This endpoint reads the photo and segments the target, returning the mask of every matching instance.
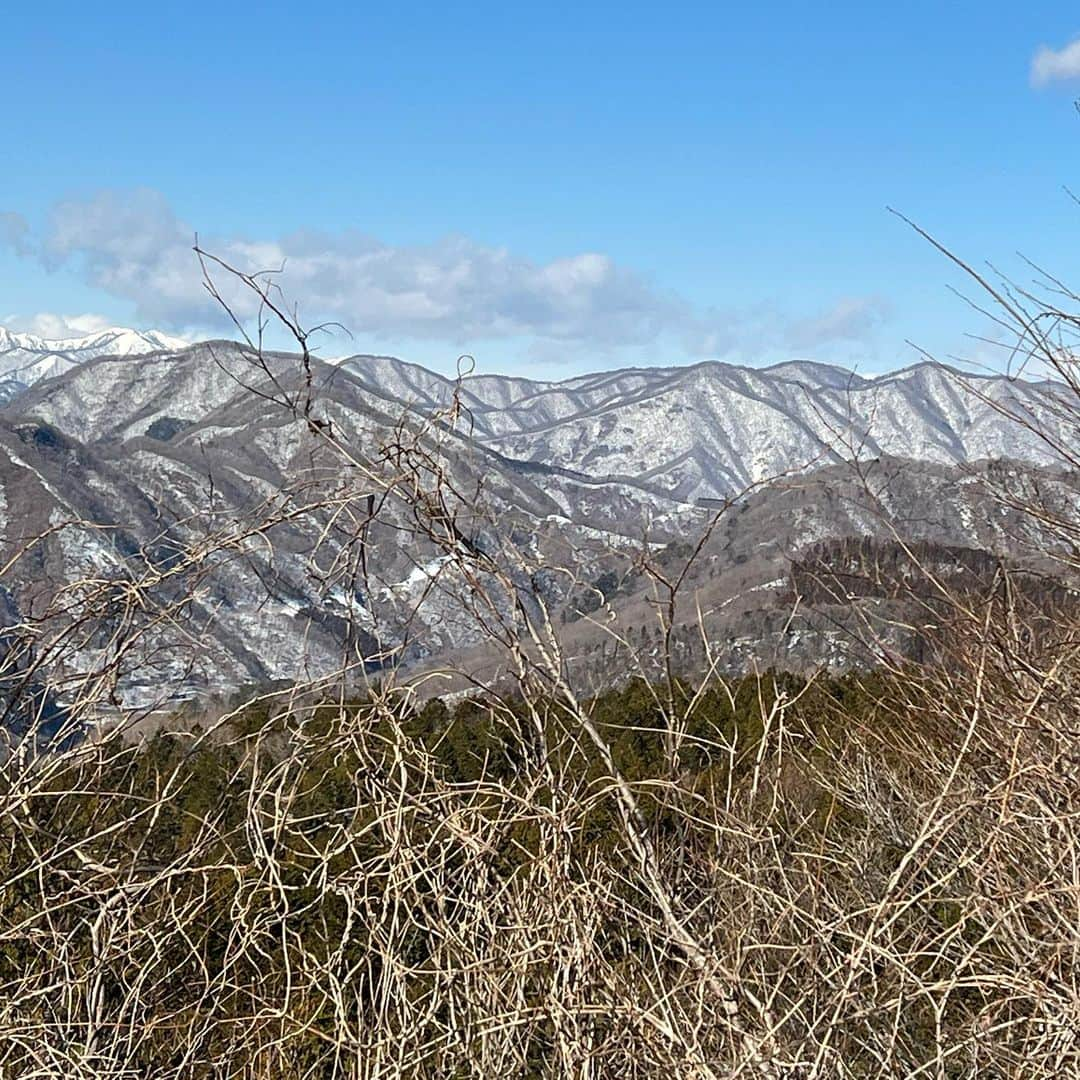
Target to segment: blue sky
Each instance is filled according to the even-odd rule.
[[[966,257],[1024,275],[1017,251],[1076,282],[1079,211],[1062,186],[1080,187],[1080,45],[1080,10],[1070,3],[869,4],[283,5],[187,4],[173,12],[141,4],[18,4],[5,14],[5,167],[0,185],[0,322],[51,333],[117,322],[192,334],[221,331],[189,249],[196,229],[205,245],[252,270],[286,262],[282,285],[306,320],[340,319],[354,335],[326,342],[327,353],[379,350],[447,369],[462,350],[474,353],[481,368],[555,377],[621,364],[679,363],[711,357],[758,365],[799,355],[877,372],[914,360],[908,338],[938,355],[993,359],[965,334],[985,334],[987,322],[948,291],[960,279],[943,258],[885,210],[896,206]]]

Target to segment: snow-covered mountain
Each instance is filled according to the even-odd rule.
[[[572,470],[594,478],[648,486],[681,501],[726,497],[754,484],[795,471],[853,459],[890,455],[944,465],[1007,457],[1040,465],[1054,463],[1055,455],[1045,440],[1004,414],[1037,418],[1043,430],[1064,438],[1073,423],[1053,384],[963,373],[928,362],[883,377],[865,378],[837,367],[796,361],[761,370],[711,362],[686,367],[627,369],[550,382],[494,375],[469,376],[461,382],[461,401],[470,411],[477,439],[507,457]],[[427,411],[448,403],[456,384],[422,368],[385,357],[355,357],[343,365],[373,392]]]
[[[468,375],[460,383],[416,365],[387,356],[356,356],[338,363],[336,370],[364,389],[369,401],[394,414],[407,406],[424,415],[448,405],[456,392],[467,410],[476,442],[506,458],[571,472],[588,481],[625,484],[684,503],[726,497],[771,478],[860,457],[895,456],[944,465],[1005,457],[1038,465],[1053,464],[1057,456],[1047,441],[1006,414],[1031,418],[1054,439],[1071,438],[1071,409],[1061,407],[1055,384],[965,373],[927,362],[869,379],[838,367],[798,360],[762,369],[712,362],[688,366],[622,369],[554,381],[485,374]],[[96,368],[93,381],[78,379],[48,407],[66,409],[61,427],[83,437],[130,436],[161,413],[194,420],[214,394],[232,394],[236,382],[207,358],[179,390],[165,374],[188,347],[161,332],[114,329],[77,339],[50,341],[0,329],[0,405],[38,383],[98,358],[158,354],[131,386],[129,369]],[[121,392],[131,407],[119,411],[108,406]],[[75,386],[84,400],[67,400]]]
[[[61,339],[47,339],[32,334],[15,332],[0,326],[0,403],[10,399],[18,392],[43,380],[63,373],[84,362],[103,356],[130,356],[184,348],[187,343],[181,339],[158,331],[141,331],[124,328],[109,328],[80,337]]]
[[[612,601],[637,632],[654,617],[645,581],[634,581],[629,553],[647,530],[652,544],[676,543],[699,532],[710,500],[786,472],[741,503],[712,537],[694,587],[734,665],[788,649],[782,599],[791,561],[807,545],[874,533],[1007,554],[1046,546],[989,493],[1001,479],[982,459],[1013,459],[1000,467],[1009,484],[1024,483],[1030,467],[1039,468],[1037,495],[1057,499],[1070,521],[1080,502],[1074,475],[1039,467],[1055,463],[1049,445],[1002,410],[1038,417],[1050,440],[1075,441],[1075,418],[1053,385],[968,376],[926,364],[872,380],[807,362],[756,370],[720,364],[618,371],[553,382],[485,375],[455,381],[393,358],[365,356],[311,367],[316,410],[350,452],[346,467],[281,400],[307,386],[296,357],[280,353],[258,358],[228,341],[165,349],[156,334],[87,343],[107,351],[91,360],[48,344],[36,354],[64,361],[56,376],[23,386],[0,410],[0,566],[0,619],[48,618],[62,637],[70,604],[48,600],[76,582],[153,581],[144,652],[126,657],[121,692],[130,701],[334,671],[344,651],[367,657],[373,648],[415,664],[480,647],[461,581],[442,572],[440,550],[415,532],[408,499],[388,498],[371,528],[365,522],[372,485],[394,490],[395,445],[415,439],[453,487],[455,526],[474,548],[532,568],[521,580],[564,615],[569,647],[576,656],[592,656],[598,645],[594,623],[574,615],[593,582],[627,581]],[[776,662],[813,664],[838,649],[833,631],[817,630]],[[111,635],[103,625],[69,661],[73,669],[90,670]],[[452,427],[425,422],[456,395],[463,407]],[[843,462],[880,457],[869,479]],[[183,578],[171,571],[181,554],[193,567]]]

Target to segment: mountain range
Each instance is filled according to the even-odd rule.
[[[1058,458],[1042,437],[1004,418],[1003,412],[1030,418],[1059,439],[1067,434],[1068,422],[1061,416],[1055,383],[967,374],[930,362],[877,378],[864,378],[846,370],[812,362],[790,362],[762,370],[711,361],[687,367],[616,370],[555,382],[491,375],[465,377],[461,394],[478,440],[507,457],[572,470],[595,479],[614,480],[648,488],[680,501],[727,497],[757,483],[797,470],[862,457],[897,456],[944,465],[1003,457],[1047,465]],[[364,356],[345,361],[341,366],[374,393],[427,411],[446,403],[454,390],[454,381],[391,358]]]
[[[622,482],[682,502],[727,497],[754,484],[798,470],[855,458],[888,455],[948,465],[1002,457],[1044,465],[1059,458],[1045,438],[1004,415],[1028,417],[1056,441],[1069,436],[1069,421],[1060,408],[1057,383],[965,373],[931,361],[869,379],[844,369],[808,361],[793,361],[761,369],[711,361],[690,366],[622,369],[551,382],[504,375],[467,375],[459,382],[393,357],[364,355],[337,362],[372,398],[394,408],[408,406],[423,416],[447,405],[456,392],[467,411],[474,439],[507,458],[561,468],[595,480]],[[187,344],[162,332],[115,328],[77,339],[50,341],[0,328],[0,381],[6,399],[99,357],[183,356]],[[163,400],[182,418],[197,421],[211,400],[200,393],[198,379],[175,396],[167,379],[139,387],[139,409],[129,397],[114,411],[99,406],[116,388],[102,387],[96,398],[84,395],[84,416],[72,421],[94,439],[110,424],[130,435],[139,420],[164,415]]]
[[[601,603],[644,640],[656,614],[637,552],[675,558],[726,498],[737,503],[711,535],[688,582],[728,666],[765,661],[797,666],[846,662],[851,636],[824,603],[789,621],[793,568],[809,549],[865,535],[1017,557],[1044,542],[995,490],[1029,488],[1071,512],[1080,501],[1073,475],[1058,461],[1052,442],[1070,435],[1070,416],[1056,384],[967,375],[927,363],[876,379],[805,361],[760,370],[717,363],[608,372],[556,382],[473,374],[459,382],[390,357],[358,356],[333,364],[313,361],[310,384],[294,355],[258,355],[232,342],[177,343],[163,334],[116,330],[73,342],[46,342],[0,331],[0,364],[10,388],[0,414],[0,558],[8,567],[0,584],[0,613],[42,652],[61,643],[71,696],[90,671],[116,680],[117,701],[147,705],[253,682],[317,677],[368,656],[424,668],[451,654],[479,666],[493,663],[463,582],[447,568],[440,548],[415,529],[413,509],[394,486],[392,448],[409,441],[440,467],[454,491],[455,526],[469,544],[501,562],[523,593],[561,613],[570,661],[601,678],[604,634],[590,614]],[[109,619],[136,619],[126,598],[134,581],[143,592],[137,648],[112,656]],[[310,392],[317,418],[348,453],[336,453],[289,404]],[[95,596],[108,616],[72,635],[72,622]],[[387,490],[376,520],[366,520],[361,508]]]

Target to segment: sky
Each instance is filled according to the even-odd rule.
[[[119,324],[200,337],[229,330],[204,287],[193,241],[245,272],[284,269],[273,279],[306,326],[335,321],[346,328],[316,338],[325,356],[378,351],[450,371],[460,353],[472,353],[479,370],[558,378],[605,368],[718,359],[758,366],[798,356],[877,373],[912,363],[920,353],[994,367],[1005,353],[986,344],[993,324],[954,292],[963,275],[888,208],[899,210],[967,260],[1027,280],[1029,258],[1065,280],[1080,281],[1079,207],[1065,190],[1080,184],[1080,11],[1074,3],[742,4],[277,4],[13,4],[4,19],[4,167],[0,181],[0,324],[53,337]],[[238,316],[250,327],[255,305],[216,275]]]

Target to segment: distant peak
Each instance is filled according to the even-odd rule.
[[[186,347],[189,343],[178,337],[156,330],[136,330],[125,327],[113,327],[95,331],[80,336],[61,338],[47,338],[29,333],[19,332],[0,326],[0,346],[6,350],[17,349],[32,353],[54,354],[59,353],[85,353],[92,352],[96,355],[131,355],[168,349],[172,350]]]

